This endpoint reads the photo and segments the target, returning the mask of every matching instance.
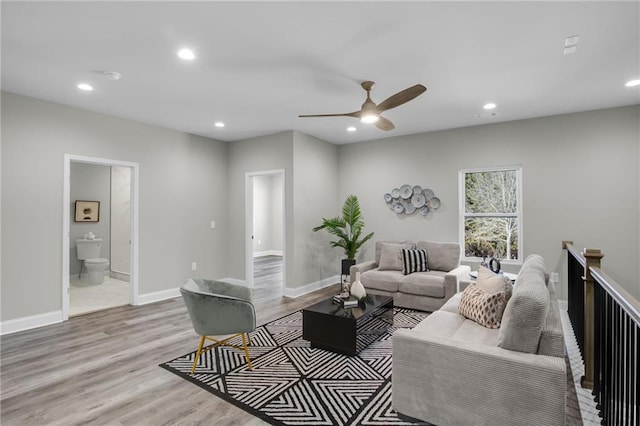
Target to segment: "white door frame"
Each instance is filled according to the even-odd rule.
[[[253,232],[253,177],[259,176],[278,175],[282,175],[282,223],[283,261],[283,294],[284,294],[286,279],[286,263],[287,255],[286,232],[286,175],[284,169],[271,170],[252,172],[247,172],[245,176],[245,256],[246,260],[245,265],[245,280],[248,286],[253,287],[254,283],[253,276],[254,272],[253,265],[253,242],[252,238]]]
[[[71,183],[70,178],[72,162],[111,166],[128,167],[132,169],[131,178],[131,203],[130,260],[131,264],[130,279],[130,305],[139,305],[138,288],[139,262],[138,250],[139,244],[138,240],[139,192],[139,163],[69,154],[64,154],[63,214],[62,253],[62,320],[66,321],[69,317],[69,272],[70,226],[71,216],[70,207],[71,203],[70,196]]]

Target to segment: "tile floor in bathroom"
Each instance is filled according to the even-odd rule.
[[[129,304],[130,297],[129,290],[129,284],[130,283],[106,276],[103,283],[99,285],[88,285],[88,280],[85,278],[79,280],[77,276],[70,279],[70,293],[69,316],[75,316],[110,308]]]

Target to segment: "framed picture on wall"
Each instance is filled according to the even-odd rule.
[[[75,222],[99,222],[100,201],[95,201],[75,200]]]

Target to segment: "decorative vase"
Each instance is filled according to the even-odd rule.
[[[356,272],[355,280],[352,284],[350,289],[351,295],[355,298],[359,300],[364,299],[366,296],[366,290],[362,284],[360,280],[360,272]]]

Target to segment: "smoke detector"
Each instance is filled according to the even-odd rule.
[[[105,77],[109,80],[115,81],[120,79],[122,76],[122,74],[112,71],[105,71],[104,74]]]

